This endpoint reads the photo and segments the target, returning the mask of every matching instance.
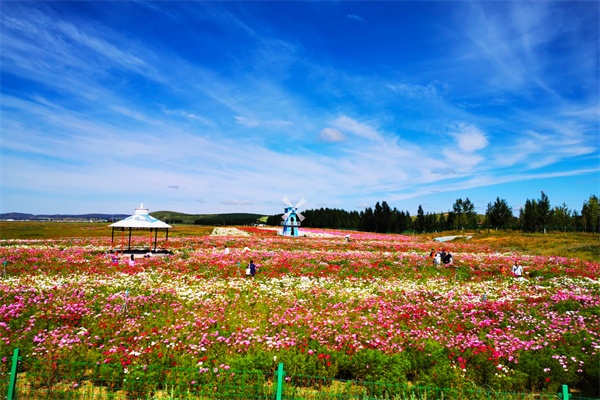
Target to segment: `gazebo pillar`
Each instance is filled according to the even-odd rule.
[[[123,253],[124,249],[124,228],[121,228],[122,235],[121,236],[121,253]]]

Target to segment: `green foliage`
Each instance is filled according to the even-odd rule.
[[[260,214],[244,213],[209,214],[188,214],[169,211],[158,211],[150,213],[152,216],[170,224],[183,224],[206,225],[214,226],[229,225],[250,225],[256,223],[260,220],[266,217]]]
[[[504,199],[497,198],[494,204],[488,203],[485,217],[485,221],[486,225],[491,226],[503,228],[509,227],[514,225],[514,218],[512,210]]]
[[[362,380],[372,382],[403,383],[407,382],[407,374],[411,367],[411,363],[405,353],[391,354],[385,354],[379,351],[368,349],[357,352],[353,355],[343,357],[340,363],[340,377],[351,376],[353,380]]]
[[[587,231],[592,232],[599,232],[600,228],[600,203],[599,198],[595,195],[591,195],[590,197],[583,205],[581,214],[582,214],[583,223]]]

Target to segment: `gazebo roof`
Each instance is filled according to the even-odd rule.
[[[135,209],[135,214],[128,217],[115,223],[110,225],[110,227],[117,228],[151,229],[167,229],[173,227],[153,217],[148,214],[148,209],[143,207],[143,204],[141,204],[140,208]]]

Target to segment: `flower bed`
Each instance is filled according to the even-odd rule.
[[[103,364],[120,363],[125,371],[137,366],[196,366],[200,373],[239,370],[273,371],[279,362],[284,362],[288,373],[346,379],[454,387],[463,385],[515,391],[554,391],[561,383],[593,395],[597,393],[600,340],[600,264],[572,259],[496,253],[493,249],[465,242],[443,244],[455,256],[453,267],[435,267],[427,256],[434,243],[416,237],[354,233],[350,242],[345,241],[346,232],[329,232],[309,238],[286,238],[258,228],[243,228],[250,236],[204,236],[168,240],[172,256],[136,260],[134,267],[124,263],[113,267],[105,253],[106,239],[0,241],[0,258],[7,261],[5,278],[0,281],[0,353],[4,372],[14,347],[22,348],[23,358]],[[506,273],[516,258],[522,263],[529,278],[517,281]],[[257,264],[258,275],[250,280],[242,275],[250,258]]]

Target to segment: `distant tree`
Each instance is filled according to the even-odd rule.
[[[305,217],[305,221],[302,221],[302,226],[308,227],[319,228],[346,229],[359,229],[359,219],[360,221],[359,213],[355,211],[351,212],[338,209],[321,208],[319,209],[302,211],[302,213]]]
[[[429,213],[429,212],[425,215],[424,219],[423,230],[428,232],[436,230],[437,220],[437,215],[434,213]]]
[[[369,232],[374,232],[376,228],[373,209],[369,207],[364,210],[365,211],[361,213],[360,218],[360,228],[358,228],[362,231]]]
[[[512,225],[514,218],[511,207],[510,208],[505,200],[498,197],[497,198],[493,205],[490,201],[488,204],[485,216],[486,225],[493,227],[505,228]]]
[[[375,224],[375,232],[383,233],[388,232],[390,226],[392,214],[391,216],[391,210],[388,204],[384,200],[381,204],[378,202],[376,203],[373,216]]]
[[[425,228],[425,216],[424,211],[421,205],[420,204],[417,211],[416,224],[416,230],[420,232],[423,232]]]
[[[382,212],[382,208],[379,202],[377,202],[374,208],[373,215],[374,227],[374,231],[376,232],[380,232],[381,227],[384,222]]]
[[[466,225],[472,228],[476,227],[478,224],[478,219],[477,214],[475,210],[475,205],[471,202],[469,198],[466,198],[464,202],[463,203],[463,213],[465,216],[466,221]]]
[[[584,229],[584,227],[583,218],[581,214],[579,214],[577,210],[572,210],[572,225],[574,229]]]
[[[470,227],[474,227],[478,224],[477,216],[474,205],[467,197],[464,201],[459,198],[454,202],[452,209],[448,216],[448,221],[452,227],[457,228]]]
[[[552,217],[552,211],[550,207],[550,202],[546,194],[542,191],[540,200],[533,200],[527,199],[524,208],[520,210],[519,222],[522,230],[529,232],[545,231],[546,227],[550,224]]]
[[[554,229],[558,230],[567,231],[567,229],[571,227],[573,223],[572,212],[564,202],[563,205],[555,207],[552,212],[551,224]]]
[[[404,211],[399,211],[394,208],[394,228],[395,232],[400,233],[411,229],[411,218],[409,213]]]
[[[600,205],[599,198],[595,195],[591,195],[589,199],[584,202],[581,213],[582,221],[584,227],[586,231],[591,232],[600,232]]]
[[[386,201],[383,201],[381,207],[382,205],[382,212],[383,220],[384,222],[382,228],[384,233],[385,232],[389,232],[391,228],[392,220],[392,211]]]
[[[465,225],[466,221],[464,216],[463,215],[462,211],[463,207],[463,203],[462,199],[458,198],[455,202],[452,207],[451,218],[452,223],[456,229],[457,228],[458,228]]]
[[[278,214],[274,215],[268,216],[266,223],[266,225],[273,226],[277,226],[280,224],[281,218],[283,214]]]
[[[520,209],[519,219],[519,223],[521,230],[528,232],[535,232],[536,228],[537,201],[529,199],[527,199],[525,203],[523,208]]]
[[[540,200],[538,202],[537,213],[536,218],[537,216],[537,222],[540,228],[538,229],[541,230],[546,231],[546,227],[551,224],[552,215],[552,211],[549,200],[547,195],[542,191]]]
[[[439,217],[437,223],[437,229],[440,230],[445,230],[447,227],[447,219],[446,214],[442,212],[442,213],[439,214]]]

